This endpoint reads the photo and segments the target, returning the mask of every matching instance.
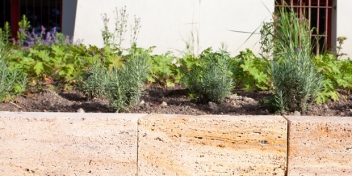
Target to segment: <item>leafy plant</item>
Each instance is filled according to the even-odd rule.
[[[179,59],[171,55],[172,54],[168,52],[162,55],[154,55],[148,60],[150,73],[147,77],[148,82],[156,83],[155,82],[162,86],[167,87],[171,87],[175,85],[175,83],[178,83],[180,78],[180,73],[178,68],[180,65],[178,62]]]
[[[199,57],[199,61],[191,63],[184,62],[181,66],[181,71],[183,74],[182,81],[187,87],[191,93],[191,97],[195,98],[199,101],[206,102],[208,101],[219,102],[223,101],[226,96],[230,95],[231,91],[233,88],[233,82],[231,77],[231,73],[229,65],[230,58],[229,54],[226,50],[226,47],[223,45],[219,52],[212,52],[211,47],[202,52]]]
[[[352,90],[352,59],[341,60],[337,60],[336,56],[332,54],[326,54],[324,55],[317,55],[312,58],[314,62],[317,67],[317,71],[324,76],[323,85],[323,89],[318,95],[317,100],[316,98],[317,103],[326,103],[330,99],[335,101],[339,100],[339,93],[336,91],[339,89],[347,89]]]
[[[241,86],[245,91],[260,90],[267,90],[271,88],[271,82],[270,77],[268,73],[269,61],[258,57],[250,50],[248,49],[245,51],[241,51],[239,55],[238,55],[233,59],[231,61],[231,67],[236,85]]]

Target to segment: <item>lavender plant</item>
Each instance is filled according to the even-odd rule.
[[[24,92],[26,84],[26,74],[23,73],[17,70],[12,70],[7,66],[9,66],[7,62],[8,50],[9,49],[8,44],[7,44],[5,39],[3,37],[5,36],[0,36],[0,101],[11,98],[11,96],[19,94],[23,92]]]
[[[223,44],[219,52],[212,52],[210,47],[202,53],[199,57],[198,63],[192,64],[189,68],[186,63],[182,63],[181,67],[181,71],[184,75],[181,80],[187,87],[190,91],[192,97],[201,102],[213,101],[214,102],[219,102],[223,101],[226,96],[230,95],[231,91],[233,87],[233,81],[231,77],[231,73],[229,64],[230,58],[229,54],[226,50],[226,48]]]
[[[99,64],[95,64],[90,68],[86,70],[82,78],[80,79],[79,80],[77,84],[77,88],[82,91],[87,96],[88,100],[90,100],[96,97],[102,97],[106,96],[105,88],[107,83],[108,74],[108,70],[106,68]]]
[[[42,26],[41,28],[41,32],[39,34],[35,33],[34,29],[30,32],[24,33],[25,30],[19,29],[21,34],[25,39],[24,41],[20,40],[14,40],[14,44],[18,44],[20,46],[25,49],[27,48],[28,49],[32,47],[41,47],[46,46],[43,48],[48,47],[50,47],[54,45],[79,45],[81,41],[79,40],[78,39],[75,43],[69,36],[65,36],[64,34],[56,32],[56,27],[55,27],[50,31],[46,32],[46,28]]]
[[[108,76],[109,78],[106,84],[106,93],[111,105],[117,112],[124,111],[128,111],[129,108],[139,103],[140,97],[142,94],[142,89],[145,81],[148,74],[148,66],[147,62],[150,57],[148,52],[144,52],[140,53],[132,52],[130,59],[126,61],[126,65],[118,69],[113,69]]]
[[[284,113],[287,111],[299,110],[304,113],[307,109],[309,104],[315,99],[322,87],[322,76],[318,73],[314,64],[311,59],[311,46],[310,31],[307,20],[303,18],[299,19],[291,8],[291,12],[287,12],[283,9],[279,9],[277,16],[276,20],[274,40],[275,41],[274,48],[274,58],[271,62],[269,71],[272,77],[274,90],[275,104],[280,113]]]

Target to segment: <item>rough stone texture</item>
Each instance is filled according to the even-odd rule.
[[[288,175],[302,175],[306,176],[313,175],[341,176],[345,175],[348,176],[352,175],[352,117],[296,117],[290,116],[286,118],[289,120],[289,134],[288,141],[289,139],[288,158]]]
[[[167,115],[150,115],[139,119],[138,148],[138,171],[139,175],[168,175],[166,176],[178,175],[182,176],[189,175],[285,175],[286,170],[287,150],[287,122],[282,116],[189,116]]]
[[[0,175],[88,175],[137,175],[137,124],[138,118],[145,115],[121,114],[100,114],[60,113],[0,113]]]

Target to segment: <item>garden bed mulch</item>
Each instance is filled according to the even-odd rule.
[[[141,103],[137,106],[130,109],[129,113],[138,113],[177,114],[195,115],[216,114],[241,115],[273,115],[276,113],[268,107],[259,103],[263,98],[270,96],[270,92],[262,91],[245,92],[240,90],[236,90],[232,93],[238,95],[229,97],[222,103],[216,104],[211,102],[202,104],[188,98],[188,90],[180,86],[168,88],[163,88],[153,85],[145,89],[145,93],[141,98]],[[64,91],[58,93],[48,89],[38,93],[30,94],[26,97],[19,97],[14,100],[15,101],[0,103],[0,111],[25,112],[74,112],[97,113],[110,113],[115,112],[110,108],[107,99],[97,98],[88,101],[86,97],[80,92],[76,90]],[[352,117],[352,93],[342,93],[340,101],[336,102],[332,101],[326,104],[319,105],[313,104],[310,109],[304,115],[297,112],[291,112],[290,115],[328,116],[348,116]]]

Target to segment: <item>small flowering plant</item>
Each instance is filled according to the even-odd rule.
[[[115,23],[114,30],[111,31],[109,28],[109,19],[107,15],[108,14],[102,14],[102,19],[104,26],[102,30],[102,36],[104,44],[104,45],[118,50],[120,55],[122,54],[122,50],[123,50],[122,46],[123,42],[125,39],[125,35],[127,32],[128,22],[128,18],[129,16],[126,11],[126,6],[119,10],[117,9],[114,11],[116,16],[115,17]],[[131,47],[135,45],[138,37],[141,26],[140,23],[141,20],[135,16],[134,25],[129,26],[131,27],[130,45]]]
[[[81,40],[77,40],[75,43],[70,37],[57,32],[55,27],[50,31],[46,32],[46,28],[42,26],[41,28],[41,32],[39,34],[35,33],[34,29],[30,32],[25,33],[25,29],[20,28],[19,31],[24,38],[25,36],[24,40],[18,39],[20,40],[17,40],[13,38],[13,44],[18,45],[25,49],[27,48],[28,49],[34,46],[45,46],[49,47],[55,45],[75,45],[73,44],[79,45],[81,42]]]

